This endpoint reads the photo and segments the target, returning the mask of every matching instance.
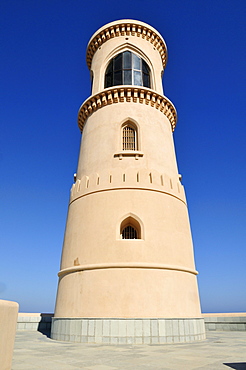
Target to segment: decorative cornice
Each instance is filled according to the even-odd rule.
[[[117,87],[113,86],[115,87],[108,88],[97,94],[88,98],[81,106],[78,115],[78,123],[81,133],[83,130],[84,124],[86,120],[91,114],[99,109],[104,106],[116,103],[128,102],[132,102],[136,103],[145,104],[155,108],[163,113],[169,120],[172,127],[172,131],[174,131],[176,125],[177,119],[177,115],[176,110],[174,106],[169,99],[159,94],[154,91],[147,88],[142,87],[130,86],[121,86]]]
[[[157,49],[160,54],[162,60],[163,68],[165,68],[167,61],[167,49],[164,41],[161,36],[158,32],[148,25],[142,22],[126,20],[125,22],[120,21],[111,23],[98,30],[98,32],[94,34],[90,40],[87,48],[86,59],[89,70],[91,67],[92,59],[94,54],[100,46],[108,40],[115,37],[122,36],[132,36],[141,37],[151,43]]]
[[[101,171],[88,174],[83,174],[80,178],[76,175],[76,180],[71,189],[70,204],[86,196],[102,192],[123,191],[127,190],[129,191],[145,192],[149,191],[159,193],[168,196],[170,196],[182,202],[183,202],[186,207],[186,201],[184,188],[180,181],[179,177],[177,175],[170,177],[166,173],[162,173],[150,168],[144,168],[139,162],[139,166],[135,167],[128,167],[127,169],[111,168],[110,170],[107,168]],[[141,157],[137,160],[142,161]],[[124,161],[124,157],[120,160]]]
[[[138,262],[124,262],[112,263],[108,262],[110,263],[102,263],[83,265],[78,265],[63,269],[58,272],[58,276],[61,277],[68,274],[82,271],[102,269],[123,268],[128,268],[151,269],[172,270],[179,271],[196,275],[199,273],[195,270],[190,268],[180,266],[165,264],[152,263]],[[141,239],[134,239],[134,243],[142,242],[141,241]],[[124,244],[125,240],[119,240]]]

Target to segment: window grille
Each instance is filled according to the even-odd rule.
[[[136,150],[136,130],[128,125],[124,127],[122,131],[123,131],[123,150]]]
[[[123,229],[122,234],[122,239],[138,239],[137,230],[133,227],[129,225],[130,226],[127,226]]]

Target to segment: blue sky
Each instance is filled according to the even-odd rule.
[[[94,32],[103,25],[114,20],[126,18],[141,20],[155,27],[163,36],[167,44],[169,56],[163,79],[165,94],[174,104],[178,112],[178,123],[174,135],[179,168],[186,191],[192,228],[201,301],[202,312],[235,312],[246,311],[245,285],[246,281],[246,224],[245,168],[246,152],[245,146],[246,128],[245,108],[246,94],[246,75],[245,71],[246,49],[246,3],[242,0],[194,0],[156,1],[136,0],[120,2],[94,0],[87,6],[81,0],[2,0],[0,4],[1,50],[0,67],[1,93],[0,120],[1,125],[0,148],[1,193],[0,278],[0,298],[19,302],[21,312],[53,312],[55,301],[61,252],[70,190],[76,170],[80,139],[80,134],[77,124],[77,114],[79,106],[90,94],[89,72],[85,60],[86,45]]]

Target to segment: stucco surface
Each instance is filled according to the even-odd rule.
[[[143,25],[139,24],[139,32],[134,33],[135,26],[129,26],[129,33],[125,35],[121,21],[119,33],[117,22],[112,25],[115,35],[108,34],[101,29],[93,37],[89,44],[87,55],[92,56],[91,71],[93,78],[91,102],[84,102],[79,113],[80,128],[83,130],[76,177],[71,192],[62,254],[55,314],[55,320],[70,318],[139,318],[201,318],[200,306],[193,252],[193,247],[184,188],[180,180],[176,159],[172,133],[176,116],[172,103],[159,99],[162,94],[163,51],[166,47],[164,41],[154,34],[152,39],[147,37]],[[104,90],[104,76],[109,60],[125,49],[135,53],[147,62],[150,68],[151,91],[141,91],[141,87],[126,86],[121,90],[117,87]],[[122,142],[123,128],[128,123],[134,128],[135,150],[123,150]],[[138,230],[138,239],[122,239],[122,224],[130,219]],[[59,330],[63,331],[65,326],[61,325]]]

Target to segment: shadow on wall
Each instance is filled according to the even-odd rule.
[[[51,334],[51,325],[53,314],[49,314],[41,313],[40,316],[41,318],[38,324],[38,326],[37,331],[38,331],[45,335],[49,338],[50,338]]]
[[[233,369],[238,370],[246,370],[246,362],[241,362],[239,363],[222,363],[225,365]]]

